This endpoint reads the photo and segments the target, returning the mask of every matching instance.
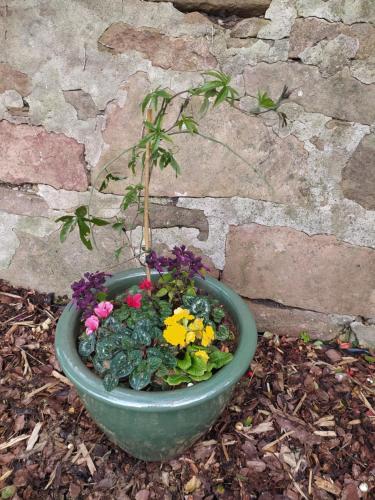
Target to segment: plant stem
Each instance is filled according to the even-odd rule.
[[[149,141],[146,146],[145,160],[144,169],[144,218],[143,222],[144,236],[144,250],[147,255],[151,251],[151,235],[149,213],[149,186],[150,180],[151,158],[151,144]],[[146,120],[150,123],[152,123],[153,116],[152,109],[148,107],[146,114]],[[145,264],[147,280],[151,280],[151,276],[150,269],[146,260]],[[148,295],[151,295],[151,290],[147,290]]]

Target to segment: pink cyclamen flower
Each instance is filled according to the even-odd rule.
[[[151,290],[152,288],[152,283],[149,279],[145,278],[139,285],[139,288],[143,290]]]
[[[142,294],[138,293],[133,295],[128,295],[125,299],[126,302],[129,307],[140,308],[141,306],[142,298]]]
[[[91,316],[87,318],[85,322],[85,326],[87,327],[86,333],[89,334],[90,334],[99,328],[99,320],[97,316],[93,315],[91,315]],[[88,331],[89,329],[90,333],[88,333],[87,329]]]
[[[108,301],[103,301],[105,302],[100,302],[97,307],[94,308],[94,311],[97,317],[101,318],[99,319],[104,319],[108,317],[111,313],[113,309],[113,305],[112,303]]]

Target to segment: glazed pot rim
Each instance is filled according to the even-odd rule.
[[[191,387],[166,391],[137,391],[119,386],[110,392],[104,389],[103,380],[84,364],[78,353],[76,343],[76,334],[79,323],[80,313],[71,302],[65,309],[58,322],[56,332],[55,347],[58,360],[67,377],[73,382],[79,392],[117,407],[149,411],[166,411],[172,407],[175,409],[194,406],[215,397],[236,383],[247,370],[253,357],[257,342],[257,333],[255,323],[247,305],[232,289],[215,279],[209,276],[204,279],[196,278],[196,282],[198,286],[214,296],[219,294],[221,301],[233,319],[240,334],[240,338],[232,361],[213,375],[211,379],[198,383]],[[143,268],[135,268],[115,274],[107,280],[106,285],[110,288],[119,288],[124,281],[141,281],[145,276]],[[159,274],[153,273],[155,277]]]

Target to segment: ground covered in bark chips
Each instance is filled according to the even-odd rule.
[[[231,404],[211,430],[191,449],[178,459],[165,463],[145,463],[131,457],[111,444],[90,420],[68,380],[60,372],[53,350],[54,328],[62,307],[53,304],[52,297],[21,289],[13,289],[0,281],[0,498],[28,499],[133,499],[137,500],[212,499],[341,499],[375,498],[375,364],[365,360],[363,356],[351,357],[331,346],[321,348],[301,340],[267,335],[260,340],[255,359],[248,373],[239,384]]]

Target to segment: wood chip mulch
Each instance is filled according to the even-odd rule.
[[[240,382],[230,405],[215,425],[193,448],[177,459],[164,463],[146,463],[131,457],[110,443],[87,415],[70,383],[61,373],[54,354],[53,343],[55,325],[62,308],[51,303],[51,296],[24,289],[15,289],[0,281],[0,498],[27,499],[97,499],[136,500],[263,499],[342,499],[375,498],[375,366],[361,356],[349,357],[331,346],[319,348],[313,344],[294,339],[268,335],[260,339],[256,355],[247,375]]]

